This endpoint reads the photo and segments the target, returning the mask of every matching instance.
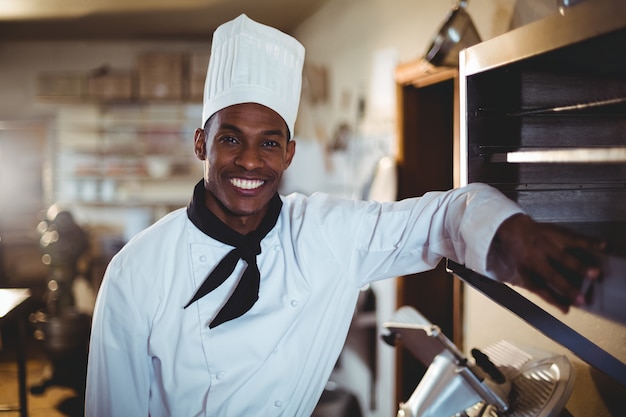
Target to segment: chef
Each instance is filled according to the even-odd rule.
[[[202,127],[195,131],[194,152],[204,163],[204,178],[195,186],[189,205],[169,214],[133,238],[110,262],[98,294],[91,335],[86,396],[86,417],[311,416],[343,346],[361,287],[374,281],[424,271],[435,267],[444,256],[495,279],[510,280],[534,291],[564,310],[583,301],[578,291],[560,272],[564,268],[580,278],[598,279],[600,268],[572,255],[573,250],[595,254],[603,245],[553,226],[536,223],[514,203],[487,185],[480,184],[391,203],[346,200],[324,194],[280,196],[277,192],[282,173],[289,167],[297,147],[292,137],[300,98],[304,47],[294,38],[242,15],[220,26],[214,34],[205,88]]]

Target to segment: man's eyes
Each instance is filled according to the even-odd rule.
[[[226,143],[238,143],[238,141],[235,137],[231,136],[223,136],[219,138],[219,142]]]
[[[237,144],[241,143],[239,139],[234,136],[227,135],[219,137],[218,141],[221,143],[232,144]],[[261,147],[267,148],[271,148],[280,147],[281,145],[279,141],[270,139],[265,139],[267,140],[264,140],[260,143]]]
[[[280,143],[278,141],[272,140],[266,140],[263,144],[263,146],[268,147],[276,147],[280,146]]]

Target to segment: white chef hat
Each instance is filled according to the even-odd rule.
[[[302,70],[305,50],[301,43],[294,38],[276,29],[254,21],[243,14],[238,17],[218,27],[213,36],[211,54],[205,83],[202,119],[202,128],[213,114],[222,109],[232,105],[251,102],[263,105],[277,112],[285,121],[292,137],[294,133],[294,126],[299,106],[302,82]]]

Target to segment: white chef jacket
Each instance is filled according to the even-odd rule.
[[[391,203],[353,201],[322,194],[285,196],[277,224],[261,242],[262,253],[257,257],[261,277],[259,299],[245,315],[210,329],[208,325],[226,301],[246,265],[242,259],[227,282],[187,308],[183,309],[205,278],[231,247],[206,236],[188,220],[185,208],[174,211],[132,239],[110,262],[99,292],[93,318],[88,367],[86,417],[311,416],[343,346],[361,287],[370,282],[432,269],[445,256],[487,275],[486,259],[491,240],[501,222],[521,209],[487,185],[473,184],[462,189],[429,193],[422,197]]]

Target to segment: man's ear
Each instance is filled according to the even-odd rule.
[[[206,135],[204,130],[200,128],[196,128],[194,135],[194,152],[197,158],[201,160],[206,160]]]

